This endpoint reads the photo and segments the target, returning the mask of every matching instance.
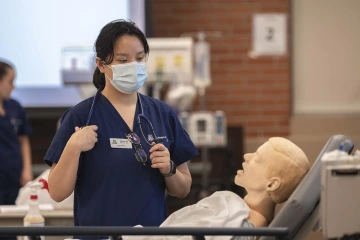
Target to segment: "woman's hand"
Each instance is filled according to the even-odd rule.
[[[159,168],[160,172],[163,174],[169,174],[171,169],[170,164],[170,154],[168,150],[163,144],[159,143],[158,144],[152,143],[152,147],[150,150],[150,159],[152,164],[151,167],[154,168]]]
[[[75,133],[71,136],[70,140],[72,144],[76,146],[79,150],[83,152],[91,150],[95,145],[96,142],[98,141],[97,136],[98,136],[96,132],[98,128],[96,125],[90,125],[92,126],[87,126],[83,128],[75,127]]]

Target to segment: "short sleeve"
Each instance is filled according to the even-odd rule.
[[[82,126],[81,121],[77,113],[71,108],[64,113],[60,121],[60,125],[56,133],[46,154],[44,158],[45,163],[47,163],[50,167],[54,163],[58,162],[63,151],[67,143],[71,136],[75,131],[75,127],[78,126]]]
[[[32,133],[32,129],[29,121],[27,117],[25,109],[20,105],[18,105],[19,109],[19,116],[21,120],[22,124],[21,124],[19,129],[18,132],[18,136],[26,135],[30,135]]]
[[[193,143],[188,134],[183,127],[178,118],[178,117],[173,109],[171,108],[169,115],[169,122],[171,127],[172,135],[172,140],[170,144],[170,157],[171,159],[177,166],[192,159],[198,155],[199,154],[198,150]]]

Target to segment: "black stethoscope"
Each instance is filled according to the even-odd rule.
[[[141,97],[142,96],[138,93],[137,93],[140,104],[141,112],[137,117],[137,121],[140,127],[141,132],[143,136],[143,137],[147,143],[148,144],[151,146],[151,143],[148,142],[143,132],[143,130],[141,124],[141,118],[144,119],[149,126],[151,130],[152,138],[153,136],[153,141],[157,144],[158,142],[157,137],[153,128],[153,126],[149,119],[144,115],[142,102]],[[85,126],[82,127],[82,128],[89,125],[90,120],[93,113],[94,108],[97,96],[101,91],[104,88],[99,88],[96,93],[93,99],[92,103],[87,119]]]

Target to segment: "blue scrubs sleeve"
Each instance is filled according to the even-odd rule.
[[[75,131],[75,126],[82,127],[81,122],[79,117],[77,113],[71,108],[70,107],[63,115],[61,119],[61,123],[59,128],[56,133],[48,150],[44,158],[45,163],[47,163],[50,167],[54,163],[58,162],[63,151],[68,141],[71,136]]]
[[[32,129],[29,121],[28,120],[25,110],[23,107],[19,106],[19,113],[22,123],[22,124],[19,129],[18,134],[19,136],[26,135],[30,135],[32,133]]]
[[[177,166],[182,164],[192,159],[198,155],[199,153],[197,149],[190,138],[188,134],[182,126],[174,110],[171,107],[169,119],[172,132],[172,140],[170,144],[170,157],[171,159]]]

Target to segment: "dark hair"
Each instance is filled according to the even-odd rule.
[[[136,25],[134,22],[124,20],[120,19],[121,20],[115,20],[109,23],[103,27],[95,43],[95,48],[96,56],[100,58],[105,64],[109,64],[113,61],[115,44],[118,38],[124,35],[130,35],[138,37],[142,43],[144,47],[144,51],[147,55],[149,52],[149,47],[145,36],[142,32]],[[104,87],[105,87],[105,76],[96,66],[93,76],[93,82],[94,86],[98,89]]]
[[[0,59],[0,82],[7,73],[8,69],[14,69],[14,67],[11,63],[7,62],[4,61]]]

